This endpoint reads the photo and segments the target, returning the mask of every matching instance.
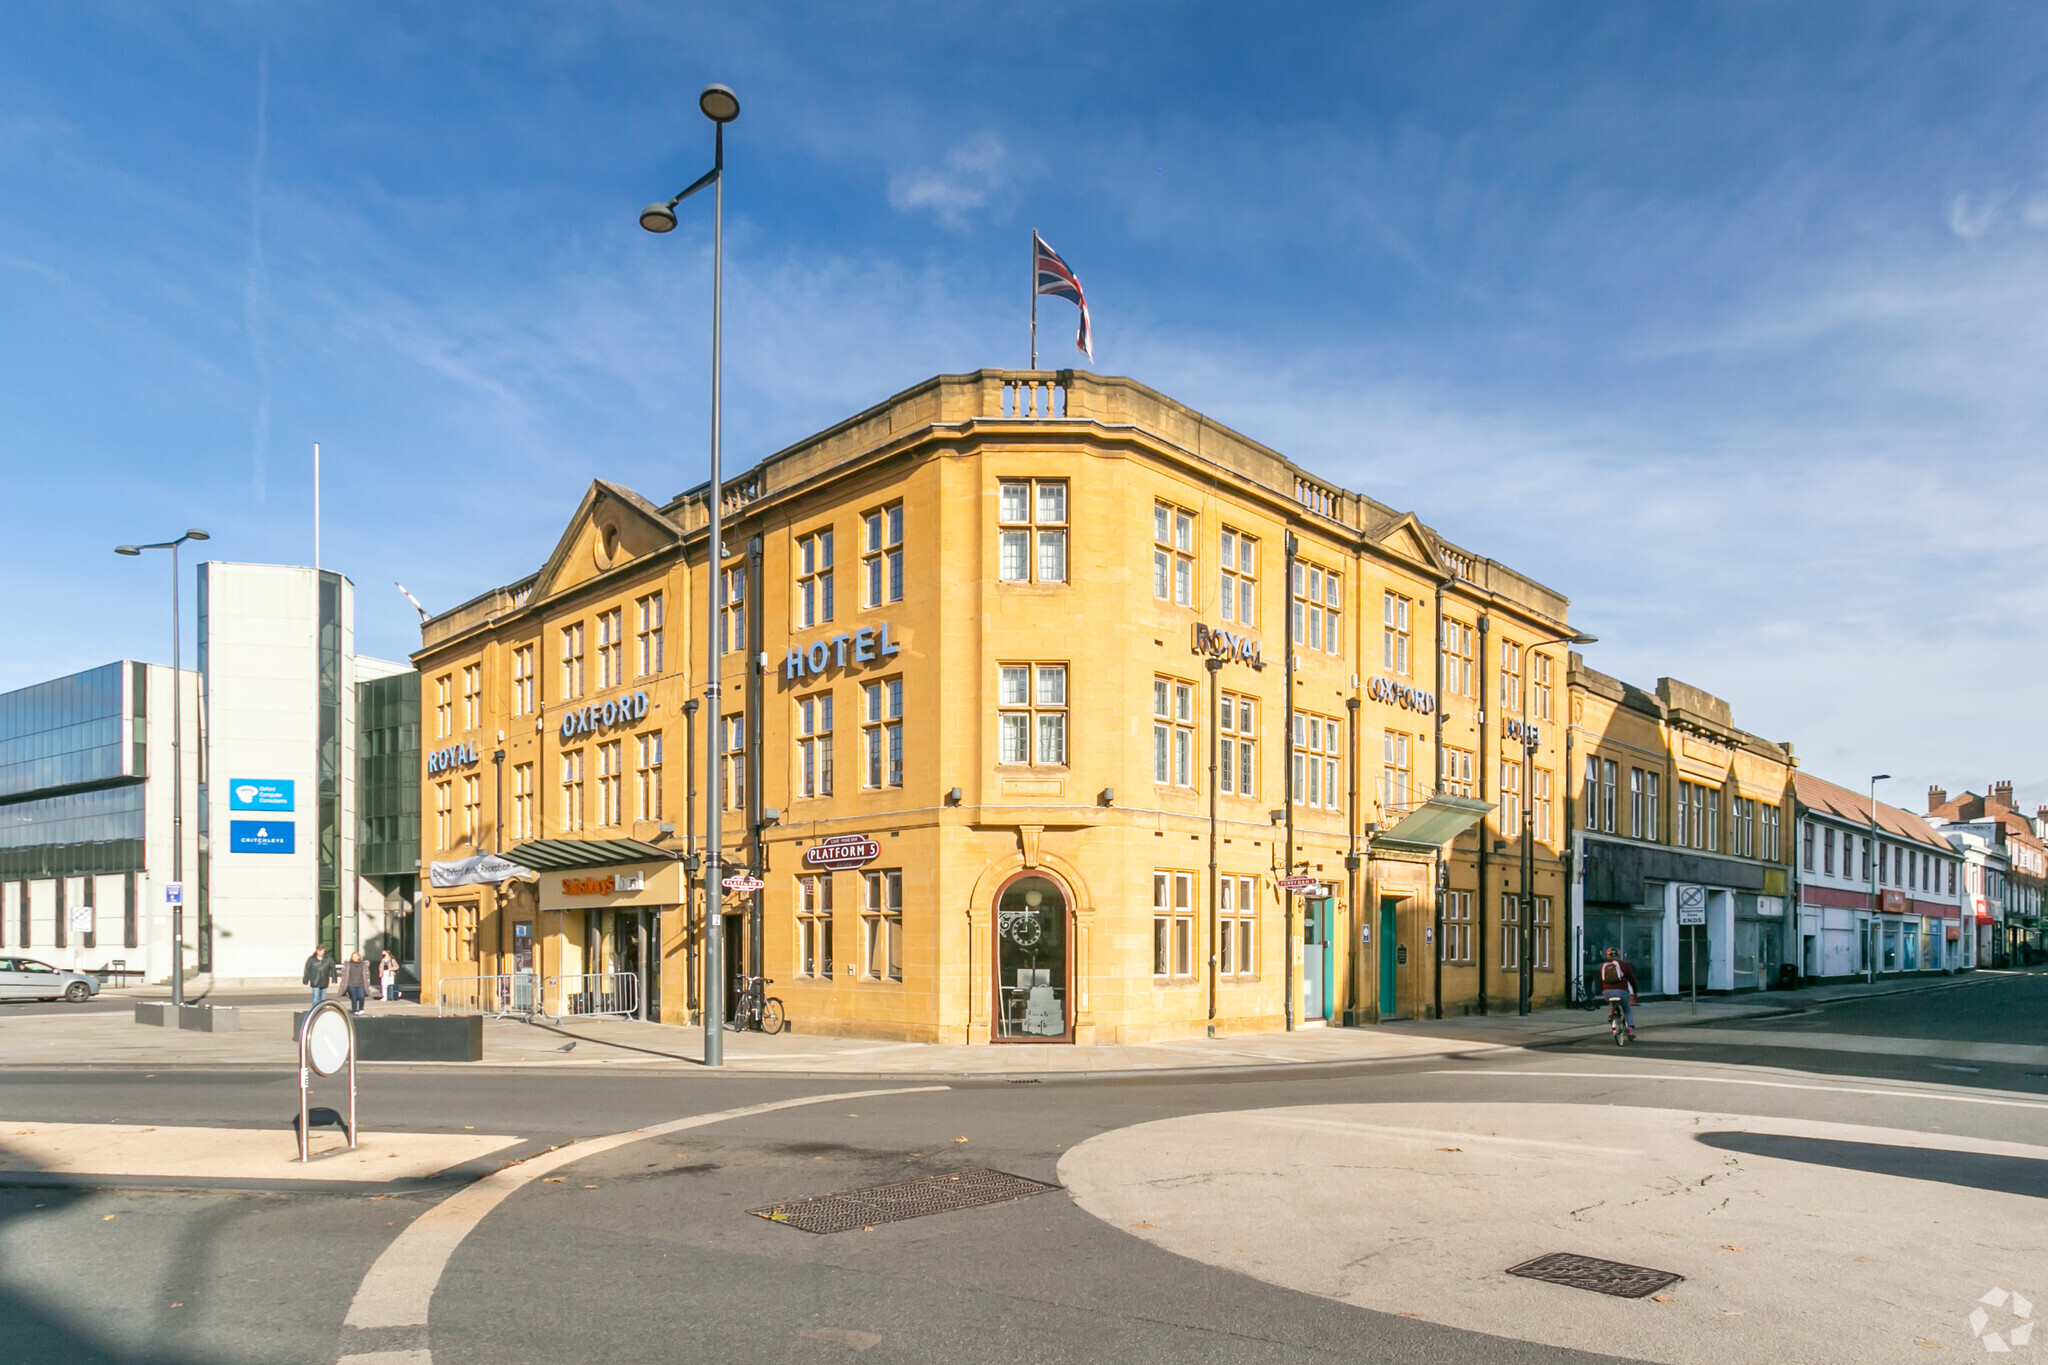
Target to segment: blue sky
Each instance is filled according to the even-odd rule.
[[[0,546],[0,689],[122,656],[166,657],[162,566],[113,557],[111,545],[205,525],[220,558],[303,562],[310,557],[310,444],[325,451],[323,558],[357,581],[359,648],[398,658],[417,641],[395,578],[437,609],[531,570],[594,475],[664,498],[704,477],[709,206],[686,205],[670,238],[639,231],[637,207],[687,184],[709,157],[695,91],[718,78],[742,95],[728,177],[727,457],[742,464],[933,373],[1025,363],[1028,230],[1040,227],[1090,290],[1100,370],[1132,375],[1570,594],[1597,667],[1647,685],[1669,673],[1728,697],[1741,726],[1798,744],[1806,768],[1850,785],[1890,770],[1895,800],[2006,776],[2048,801],[2048,747],[2026,717],[2047,660],[2043,444],[2048,365],[2048,10],[2036,5],[1268,5],[902,6],[12,4],[0,53],[0,470],[13,516]],[[1072,310],[1048,300],[1041,356],[1067,363]]]

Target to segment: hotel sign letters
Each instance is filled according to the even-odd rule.
[[[1259,642],[1251,637],[1228,631],[1217,630],[1205,624],[1198,623],[1193,626],[1192,654],[1222,659],[1227,662],[1239,662],[1248,664],[1255,669],[1263,669]]]
[[[629,696],[572,710],[564,715],[560,725],[560,736],[566,740],[580,734],[587,734],[598,728],[607,728],[643,718],[647,712],[649,704],[646,692],[640,691]]]
[[[1383,676],[1375,676],[1368,680],[1366,691],[1370,699],[1390,704],[1398,704],[1404,708],[1424,714],[1434,713],[1436,706],[1436,697],[1425,689],[1398,682]]]
[[[1518,719],[1510,718],[1503,721],[1503,735],[1506,740],[1518,740],[1533,748],[1541,745],[1540,727]]]
[[[876,626],[813,641],[807,647],[789,646],[783,667],[784,681],[799,681],[822,674],[830,669],[847,667],[849,660],[856,665],[879,663],[900,653],[900,645],[892,640],[890,624],[883,622]]]
[[[434,775],[454,767],[475,763],[479,760],[477,747],[473,741],[442,748],[427,754],[426,768],[429,775]]]

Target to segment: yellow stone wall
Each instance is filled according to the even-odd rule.
[[[1366,844],[1436,785],[1439,717],[1375,695],[1375,675],[1435,692],[1437,595],[1463,620],[1489,616],[1488,662],[1473,696],[1443,698],[1444,742],[1478,750],[1477,708],[1497,691],[1497,642],[1532,644],[1570,634],[1563,599],[1497,564],[1451,547],[1411,516],[1315,481],[1278,455],[1131,381],[1061,375],[1061,416],[1015,416],[1014,394],[1053,377],[983,373],[934,379],[730,479],[723,537],[731,567],[759,540],[762,570],[747,605],[760,612],[762,805],[781,812],[755,851],[738,810],[724,814],[726,858],[762,873],[764,971],[799,1031],[980,1043],[991,1037],[996,892],[1027,869],[1063,885],[1074,915],[1068,1004],[1077,1041],[1134,1041],[1284,1027],[1289,957],[1301,1021],[1300,907],[1274,885],[1285,857],[1287,791],[1284,538],[1295,535],[1302,563],[1340,574],[1339,651],[1296,649],[1295,709],[1340,721],[1337,809],[1294,808],[1294,871],[1327,880],[1336,904],[1330,1014],[1337,1021],[1378,1017],[1377,941],[1355,958],[1359,926],[1383,893],[1400,897],[1399,932],[1408,954],[1385,1014],[1415,1015],[1434,1008],[1433,866],[1368,856]],[[688,791],[702,789],[709,717],[697,716],[697,774],[687,772],[684,703],[703,690],[705,508],[701,491],[658,507],[602,481],[593,486],[539,573],[430,621],[420,654],[426,750],[471,738],[482,756],[475,767],[423,778],[423,858],[436,861],[540,838],[660,842],[660,821],[635,818],[633,739],[663,731],[662,815],[677,831],[664,847],[683,852]],[[580,915],[559,912],[552,871],[534,888],[437,890],[422,917],[421,949],[427,999],[442,978],[509,970],[499,948],[521,917],[535,923],[543,975],[587,967]],[[834,873],[834,978],[801,978],[795,903],[804,847],[844,834],[869,835],[883,850],[872,866],[904,872],[902,981],[869,979],[860,961],[860,873]],[[1000,764],[997,679],[1003,664],[1063,664],[1067,670],[1067,763]],[[1062,582],[1002,582],[999,551],[1001,485],[1023,480],[1065,481],[1068,573]],[[1213,1021],[1205,970],[1212,855],[1220,873],[1256,879],[1258,972],[1217,982]],[[1208,771],[1214,690],[1257,704],[1257,792],[1216,796],[1213,843]],[[861,784],[861,684],[897,675],[903,679],[903,786],[872,790]],[[1199,947],[1192,977],[1153,976],[1153,873],[1193,873]],[[1193,783],[1154,782],[1152,693],[1155,677],[1196,687]],[[862,514],[899,501],[903,510],[904,598],[875,607],[861,603]],[[1160,503],[1195,514],[1193,602],[1181,606],[1153,595],[1153,506]],[[795,683],[783,677],[788,649],[886,622],[900,654]],[[835,701],[835,794],[799,794],[795,698],[829,689]],[[829,526],[834,535],[836,611],[830,625],[800,626],[794,589],[799,539]],[[1256,626],[1245,631],[1219,612],[1221,528],[1257,538]],[[1552,770],[1551,836],[1537,846],[1538,890],[1563,910],[1556,848],[1565,809],[1559,724],[1544,722],[1537,764]],[[663,916],[663,1018],[687,1020],[686,965],[694,948],[679,912]],[[479,773],[486,789],[480,828],[438,837],[436,783]],[[558,731],[563,712],[646,691],[646,716],[565,742]],[[635,601],[657,589],[665,596],[665,667],[644,678],[636,670]],[[621,739],[627,812],[616,825],[598,825],[596,743]],[[1232,658],[1211,676],[1193,642],[1198,623],[1255,640],[1263,667]],[[1387,810],[1377,800],[1385,729],[1408,733],[1410,786]],[[598,620],[617,607],[625,624],[626,678],[600,689]],[[1406,673],[1384,666],[1383,592],[1410,600]],[[450,958],[444,916],[471,901],[479,905],[476,959]],[[584,751],[582,828],[565,819],[560,764],[565,747]],[[584,624],[584,693],[563,696],[561,629]],[[735,648],[719,660],[725,712],[742,709],[751,657]],[[1521,754],[1490,714],[1479,780],[1492,800],[1501,757]],[[539,709],[514,708],[514,650],[535,648]],[[1477,994],[1477,966],[1446,968],[1442,991],[1449,1014]],[[472,661],[484,669],[484,713],[465,727],[459,679]],[[515,829],[515,770],[534,764],[534,829]],[[1479,835],[1451,854],[1451,885],[1476,885]],[[439,735],[436,679],[456,679],[455,731]],[[1563,653],[1551,650],[1553,711],[1566,696]],[[1486,885],[1496,898],[1513,866],[1495,858]],[[504,835],[500,837],[496,752],[503,751]],[[1559,983],[1539,976],[1538,996],[1553,999]],[[602,903],[651,904],[654,891]]]

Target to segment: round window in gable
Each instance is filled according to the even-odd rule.
[[[618,528],[615,523],[604,523],[599,528],[594,557],[599,570],[608,569],[620,560],[621,554]]]

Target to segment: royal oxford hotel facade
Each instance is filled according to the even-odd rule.
[[[420,926],[425,999],[444,981],[502,973],[635,972],[651,1018],[680,1023],[701,1018],[701,795],[706,744],[717,749],[726,860],[761,877],[760,893],[720,895],[730,968],[768,975],[798,1031],[951,1042],[1130,1042],[1514,1007],[1525,889],[1536,1002],[1563,998],[1563,705],[1567,600],[1501,565],[1446,542],[1413,516],[1321,482],[1275,452],[1131,380],[1078,373],[985,371],[934,378],[772,456],[726,483],[717,620],[707,623],[705,489],[656,504],[610,482],[593,483],[539,572],[425,622],[421,651],[423,857],[433,862],[501,851],[541,880],[434,890]],[[714,638],[723,714],[702,714],[706,638]],[[1522,811],[1530,821],[1530,885],[1522,885]]]

